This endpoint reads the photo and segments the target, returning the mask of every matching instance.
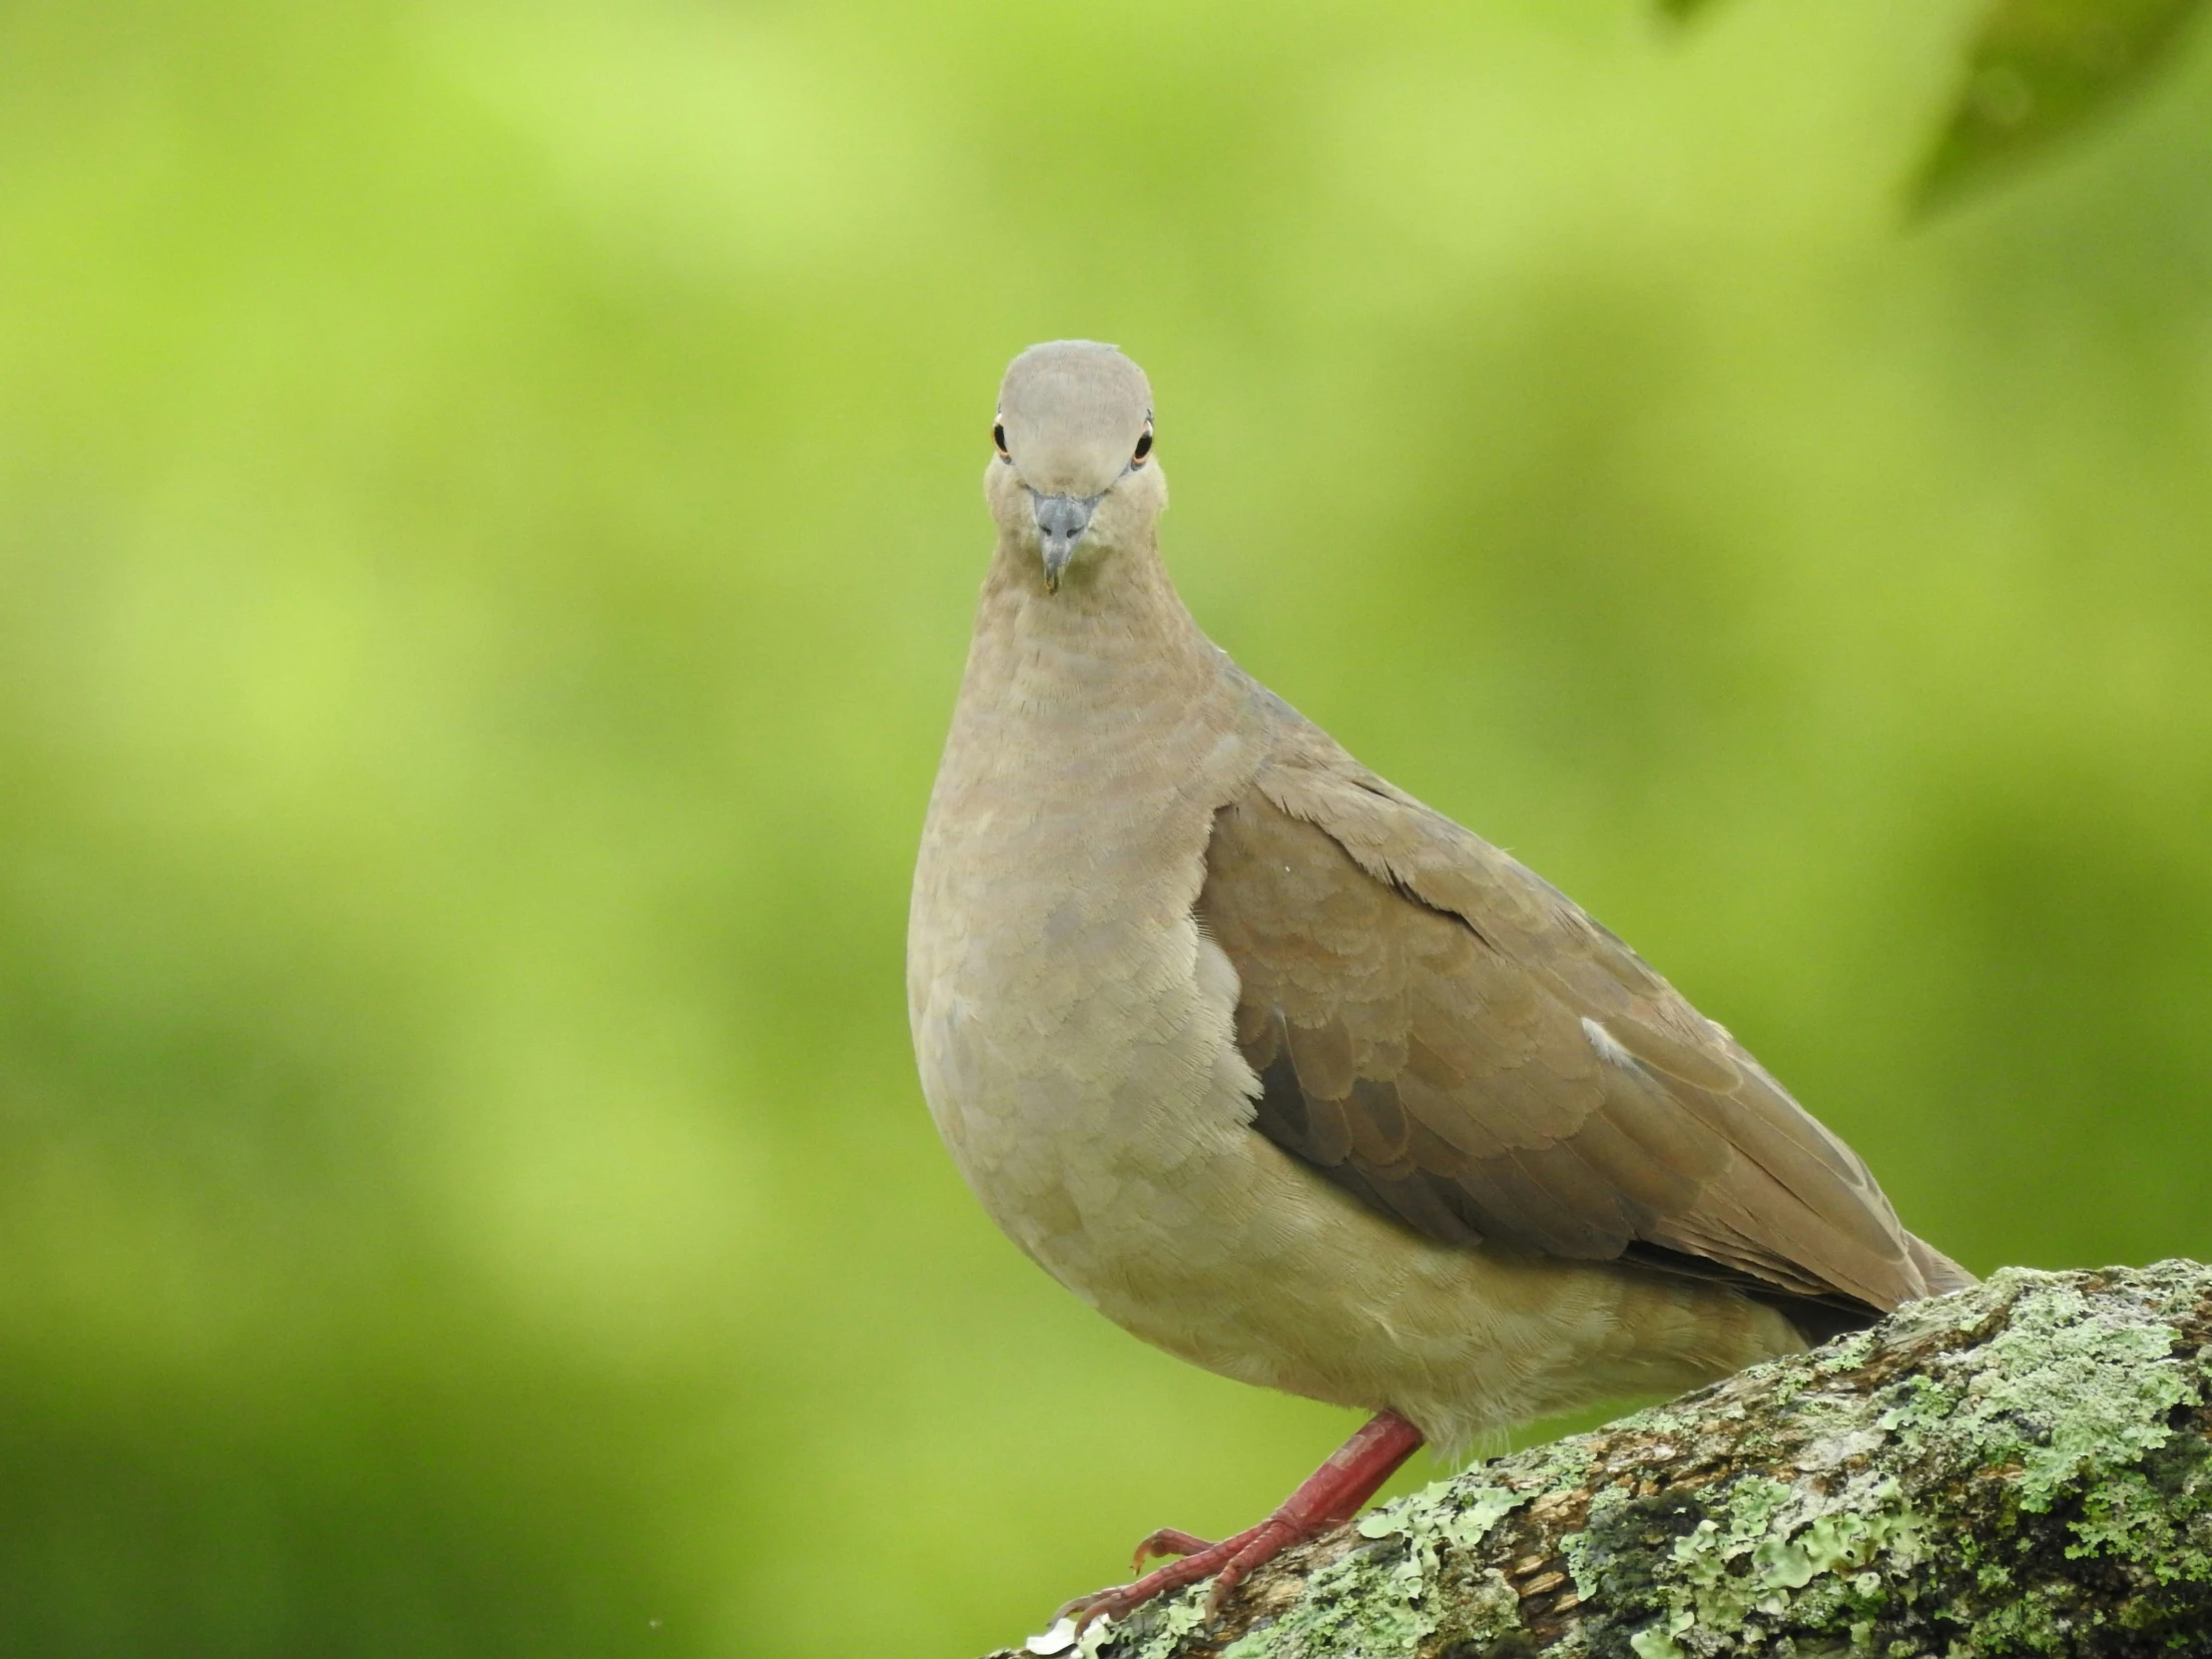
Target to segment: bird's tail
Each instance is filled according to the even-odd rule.
[[[1977,1278],[1944,1255],[1917,1237],[1908,1235],[1907,1242],[1911,1256],[1929,1287],[1931,1295],[1940,1295],[1971,1287],[1978,1283]]]

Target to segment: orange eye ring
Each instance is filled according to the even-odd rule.
[[[1152,451],[1154,440],[1153,428],[1149,419],[1136,445],[1131,463],[1134,467],[1143,465]]]
[[[992,438],[996,451],[1000,458],[1009,461],[1011,460],[1002,422],[993,424]]]

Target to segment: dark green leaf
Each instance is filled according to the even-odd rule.
[[[1975,187],[2017,160],[2111,109],[2165,60],[2204,0],[1996,0],[1972,49],[1958,100],[1946,128],[1921,172],[1915,193],[1917,207],[1926,210]]]

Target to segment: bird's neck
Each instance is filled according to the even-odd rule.
[[[1034,572],[1036,554],[1002,548],[984,584],[965,674],[928,812],[914,885],[915,936],[933,942],[915,970],[922,978],[955,972],[978,1003],[1036,979],[1038,941],[1056,928],[1071,939],[1088,926],[1150,928],[1158,948],[1174,947],[1203,881],[1203,856],[1216,810],[1250,783],[1270,740],[1265,705],[1183,609],[1153,549],[1119,549],[1053,594]],[[1128,970],[1124,956],[1092,951],[1057,985],[1079,997],[1107,976]],[[1079,880],[1091,896],[1116,895],[1086,922],[1088,898],[1070,908]]]
[[[1082,718],[1119,707],[1124,718],[1136,712],[1133,703],[1185,704],[1218,681],[1225,660],[1183,606],[1154,543],[1119,549],[1071,567],[1057,592],[1046,589],[1036,550],[1003,540],[995,552],[981,595],[963,702],[977,698],[1045,720]]]
[[[1107,858],[1110,844],[1147,845],[1162,827],[1110,821],[1100,802],[1181,800],[1187,790],[1208,796],[1201,821],[1251,765],[1259,749],[1236,736],[1256,718],[1249,693],[1225,654],[1202,634],[1173,589],[1154,547],[1115,549],[1053,592],[1046,591],[1033,549],[1000,547],[983,586],[969,656],[931,807],[932,836],[957,835],[967,846],[941,849],[951,858],[974,857],[992,835],[1014,835],[1049,864],[1066,860],[1068,844],[1080,843],[1088,859]],[[1002,809],[1008,799],[1061,803],[1064,812],[1007,816]],[[1188,832],[1203,846],[1204,823]]]

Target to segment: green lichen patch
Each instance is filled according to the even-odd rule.
[[[1872,1332],[1851,1333],[1828,1344],[1811,1362],[1813,1370],[1820,1376],[1834,1376],[1858,1370],[1864,1366],[1876,1348],[1876,1340]]]
[[[1605,1651],[1613,1631],[1634,1659],[1677,1659],[1754,1651],[1784,1629],[1840,1632],[1848,1642],[1852,1628],[1871,1624],[1922,1559],[1925,1520],[1906,1505],[1895,1479],[1850,1480],[1830,1494],[1808,1481],[1749,1474],[1699,1489],[1640,1498],[1600,1495],[1582,1532],[1566,1542],[1585,1600],[1606,1609],[1595,1651]]]
[[[1225,1650],[1222,1659],[1348,1659],[1368,1655],[1381,1659],[1409,1659],[1421,1639],[1433,1631],[1434,1622],[1423,1605],[1425,1580],[1411,1561],[1388,1559],[1400,1550],[1354,1551],[1322,1568],[1309,1580],[1306,1592],[1280,1619],[1256,1627]]]
[[[1379,1508],[1356,1524],[1360,1544],[1313,1572],[1297,1602],[1276,1618],[1257,1624],[1222,1651],[1221,1659],[1405,1659],[1443,1647],[1486,1646],[1516,1628],[1516,1598],[1501,1574],[1466,1565],[1498,1521],[1532,1495],[1476,1473],[1440,1482]],[[1155,1659],[1155,1649],[1147,1645],[1130,1659]]]
[[[2176,1444],[2177,1427],[2204,1398],[2204,1374],[2174,1320],[2194,1299],[2175,1301],[2161,1269],[2113,1285],[2009,1269],[1976,1294],[2003,1302],[2008,1318],[1982,1342],[1932,1359],[1926,1371],[1901,1378],[1880,1392],[1880,1426],[1897,1436],[1908,1458],[1925,1459],[1962,1485],[1989,1490],[2022,1513],[2063,1516],[2066,1557],[2136,1563],[2168,1581],[2200,1571],[2201,1561],[2185,1534],[2208,1500],[2203,1441],[2194,1435]]]
[[[2007,1328],[1992,1338],[1950,1427],[1986,1462],[2019,1462],[2017,1486],[2023,1508],[2040,1512],[2088,1473],[2121,1470],[2167,1442],[2172,1432],[2165,1415],[2176,1405],[2200,1400],[2197,1382],[2173,1356],[2180,1334],[2136,1300],[2101,1299],[2095,1306],[2071,1285],[2053,1285],[2017,1304]]]
[[[1110,1619],[1094,1623],[1085,1630],[1075,1649],[1078,1659],[1166,1659],[1182,1650],[1187,1638],[1206,1628],[1204,1583],[1139,1609],[1126,1625]]]
[[[1477,1547],[1497,1520],[1528,1500],[1529,1493],[1482,1477],[1479,1470],[1471,1475],[1432,1483],[1418,1492],[1378,1508],[1356,1523],[1360,1536],[1377,1539],[1397,1536],[1406,1538],[1415,1557],[1424,1555],[1433,1566],[1435,1546],[1443,1542],[1465,1550]]]
[[[2084,1285],[2072,1277],[2013,1272],[1966,1296],[1921,1306],[1872,1333],[1617,1424],[1607,1433],[1681,1432],[1689,1415],[1709,1437],[1754,1390],[1762,1431],[1730,1438],[1737,1465],[1765,1458],[1766,1469],[1633,1496],[1624,1485],[1597,1493],[1581,1531],[1561,1541],[1589,1616],[1587,1652],[1660,1659],[1771,1651],[1785,1637],[1835,1641],[1838,1652],[1872,1652],[1895,1639],[1910,1653],[1938,1606],[1952,1611],[1940,1652],[1969,1631],[1957,1655],[2076,1651],[2069,1635],[2098,1596],[2051,1583],[2053,1555],[2120,1565],[2140,1578],[2200,1587],[2208,1581],[2203,1518],[2212,1503],[2211,1455],[2195,1431],[2176,1440],[2177,1426],[2203,1397],[2204,1365],[2173,1322],[2172,1285]],[[2009,1566],[1982,1547],[1953,1546],[1968,1568],[1936,1560],[1937,1541],[2004,1539],[2021,1515],[2049,1514],[2063,1526],[2063,1549],[2023,1533]],[[2205,1287],[2204,1270],[2188,1269],[2186,1308]]]

